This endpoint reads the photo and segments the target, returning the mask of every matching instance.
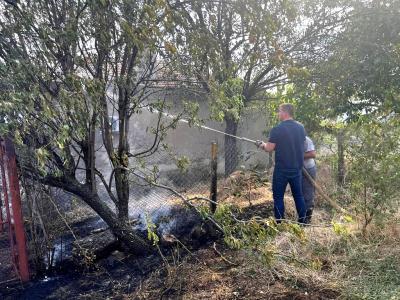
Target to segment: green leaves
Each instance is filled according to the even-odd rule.
[[[316,82],[320,84],[320,90],[331,99],[333,109],[340,113],[346,112],[350,119],[356,118],[358,113],[369,112],[379,110],[387,113],[399,111],[396,105],[391,106],[392,101],[399,93],[399,83],[397,79],[400,75],[398,66],[400,62],[396,48],[400,40],[400,25],[398,15],[395,11],[400,11],[399,1],[391,1],[381,2],[377,1],[367,2],[358,1],[352,4],[353,13],[345,23],[343,29],[338,38],[330,43],[330,54],[327,59],[319,64],[318,68],[312,71],[317,78]]]
[[[348,231],[347,227],[342,224],[336,222],[332,222],[333,230],[338,236],[345,237],[345,238],[349,235],[349,231]]]
[[[45,169],[45,167],[46,163],[50,156],[49,152],[43,147],[42,148],[36,149],[36,158],[40,168],[43,170]]]
[[[249,220],[239,220],[234,216],[239,214],[239,209],[234,206],[219,204],[214,215],[215,220],[221,225],[224,231],[224,240],[227,245],[233,249],[245,249],[253,252],[258,255],[263,262],[268,265],[272,264],[278,252],[274,243],[275,238],[284,233],[289,233],[292,238],[302,241],[305,241],[305,234],[303,229],[297,224],[291,224],[287,223],[277,224],[273,218],[263,219],[256,217],[252,218]]]
[[[176,158],[176,164],[178,168],[182,173],[186,173],[188,168],[190,164],[190,160],[187,156],[184,156]]]
[[[177,52],[177,48],[172,43],[168,42],[164,42],[164,46],[166,51],[172,54],[176,54]]]
[[[153,246],[155,246],[159,244],[160,239],[158,236],[156,231],[157,227],[152,221],[150,217],[146,214],[145,221],[146,219],[146,226],[148,239],[152,242]]]
[[[240,118],[242,110],[244,106],[244,98],[242,94],[243,88],[243,81],[239,78],[230,78],[224,82],[220,85],[214,83],[212,91],[212,96],[214,100],[210,103],[211,117],[213,119],[222,122],[225,118],[229,118],[238,121]]]
[[[364,115],[355,125],[351,126],[352,134],[347,148],[348,172],[349,189],[353,198],[353,203],[358,211],[366,218],[367,225],[373,218],[377,220],[388,217],[393,213],[392,208],[397,206],[400,199],[397,192],[400,187],[400,174],[398,170],[400,169],[400,134],[398,116],[394,114],[390,116],[370,116]]]

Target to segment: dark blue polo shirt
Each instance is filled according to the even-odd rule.
[[[287,120],[282,122],[271,130],[269,138],[269,142],[276,144],[275,151],[275,168],[284,169],[300,169],[303,167],[304,155],[304,145],[306,134],[304,127],[301,123],[293,120]]]

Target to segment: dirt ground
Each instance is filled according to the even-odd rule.
[[[326,289],[322,290],[312,286],[304,287],[282,283],[277,274],[267,268],[261,268],[256,263],[250,264],[246,253],[223,249],[223,245],[215,244],[208,248],[200,250],[186,258],[180,263],[169,267],[164,281],[154,279],[160,276],[158,272],[153,273],[150,277],[144,280],[140,288],[130,295],[138,299],[160,299],[160,294],[166,299],[334,299],[339,295],[338,291]]]

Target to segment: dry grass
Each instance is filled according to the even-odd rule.
[[[88,218],[97,216],[96,212],[86,204],[77,199],[74,199],[73,202],[74,203],[71,210],[66,213],[65,216],[66,219],[70,224],[84,220]]]
[[[344,224],[345,232],[335,232],[331,225],[333,218],[326,210],[321,208],[320,198],[313,217],[314,226],[305,228],[305,239],[299,240],[284,232],[277,236],[271,248],[276,249],[276,258],[271,265],[266,265],[252,251],[232,251],[221,244],[219,253],[207,248],[190,255],[186,259],[167,266],[163,273],[158,271],[151,277],[146,279],[138,290],[130,296],[139,299],[159,299],[161,294],[164,299],[338,299],[353,299],[365,294],[360,293],[349,278],[358,278],[356,282],[361,285],[369,283],[364,281],[369,275],[356,277],[352,272],[356,271],[350,267],[358,259],[353,257],[354,253],[365,256],[364,265],[372,264],[371,268],[380,270],[379,259],[377,267],[373,263],[378,255],[395,259],[400,258],[399,251],[394,245],[399,243],[400,224],[397,219],[383,227],[370,226],[366,236],[361,236],[361,227],[356,222]],[[253,217],[257,215],[263,217],[272,216],[273,203],[270,183],[261,180],[252,174],[237,172],[227,179],[221,187],[220,204],[232,204],[240,208],[243,213],[241,217]],[[285,206],[288,219],[296,220],[296,213],[293,199],[289,191],[285,197]],[[390,289],[394,281],[387,277],[387,283],[382,285],[383,290]],[[372,247],[369,237],[379,241],[379,250]],[[337,222],[343,222],[342,216],[336,216]],[[322,186],[330,186],[331,180]],[[235,265],[228,264],[226,260],[234,262]]]
[[[130,299],[358,299],[359,295],[366,295],[359,290],[363,285],[368,286],[369,273],[361,274],[357,268],[358,260],[365,254],[375,253],[375,257],[371,256],[365,256],[361,265],[366,268],[370,267],[373,272],[382,271],[382,266],[386,266],[388,262],[385,258],[400,257],[398,250],[391,246],[367,249],[353,245],[346,244],[340,236],[336,235],[328,228],[307,228],[306,233],[307,241],[293,241],[289,235],[285,234],[280,235],[275,241],[275,245],[280,251],[298,259],[296,260],[287,259],[278,257],[271,266],[263,264],[254,253],[242,250],[236,251],[225,248],[222,244],[217,244],[218,252],[214,251],[211,247],[197,251],[179,260],[170,261],[168,266],[154,272],[150,277],[146,278],[135,292],[125,296]],[[389,287],[393,291],[393,279],[381,273],[383,279],[388,282],[380,285],[376,283],[376,287],[384,290],[383,294],[371,292],[377,299],[386,299],[378,296],[386,293]],[[349,257],[349,253],[358,253],[357,258]],[[378,255],[383,259],[375,260]],[[350,278],[357,278],[353,282]]]
[[[137,299],[160,299],[161,294],[163,299],[334,299],[338,297],[340,285],[336,281],[334,271],[328,271],[306,267],[301,264],[278,259],[270,266],[261,263],[255,255],[247,251],[234,251],[226,248],[222,245],[218,245],[218,253],[210,248],[200,250],[175,263],[169,265],[162,270],[158,270],[145,280],[135,292],[127,296]],[[283,246],[282,237],[277,243]],[[288,245],[293,243],[287,242]]]

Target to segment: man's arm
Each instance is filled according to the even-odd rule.
[[[315,158],[316,158],[316,151],[314,150],[306,152],[305,151],[304,158],[304,159]]]
[[[310,138],[306,136],[306,138],[304,146],[305,148],[304,159],[311,159],[316,158],[316,154],[315,147],[313,142]]]
[[[264,145],[263,149],[268,152],[271,152],[275,150],[276,145],[275,143],[267,142],[268,143],[264,143]]]
[[[275,150],[276,144],[274,143],[269,142],[265,143],[261,141],[257,141],[256,144],[259,148],[267,152],[271,152]]]
[[[255,141],[258,148],[262,149],[267,152],[271,152],[275,150],[276,146],[276,143],[273,142],[276,142],[278,139],[278,132],[276,127],[273,127],[271,131],[269,137],[268,142],[266,143],[260,140]]]

